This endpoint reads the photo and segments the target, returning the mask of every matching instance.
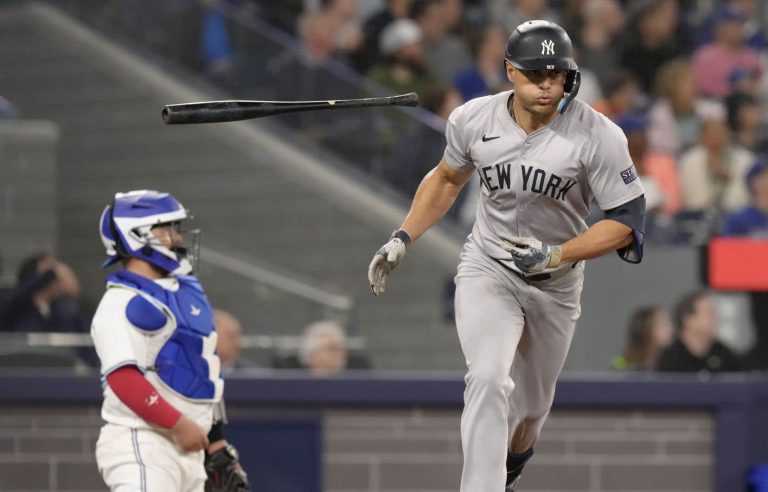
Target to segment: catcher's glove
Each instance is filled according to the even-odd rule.
[[[206,453],[204,465],[206,473],[208,478],[205,484],[205,492],[250,492],[251,490],[246,474],[239,463],[239,455],[235,447],[229,444],[223,448],[216,451],[211,454]]]

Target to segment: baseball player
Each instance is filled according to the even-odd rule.
[[[111,491],[171,492],[214,491],[250,491],[246,476],[239,464],[236,450],[226,442],[223,433],[224,416],[222,398],[224,384],[220,374],[220,362],[215,352],[216,335],[211,308],[198,280],[192,274],[197,251],[187,248],[180,226],[189,216],[187,210],[170,194],[143,190],[116,194],[112,203],[105,208],[100,218],[100,234],[109,257],[104,267],[121,261],[123,268],[108,275],[107,288],[94,316],[91,333],[100,360],[104,398],[101,417],[107,422],[102,428],[96,447],[97,465]],[[198,231],[189,231],[196,239]]]
[[[537,20],[523,23],[509,36],[504,65],[514,90],[471,100],[452,112],[446,128],[447,145],[441,162],[424,177],[403,224],[375,254],[367,272],[374,295],[383,294],[388,275],[404,258],[408,245],[443,217],[474,172],[479,174],[482,187],[473,228],[462,250],[456,278],[455,312],[458,335],[468,369],[461,426],[464,459],[461,492],[513,491],[552,405],[556,380],[562,369],[580,312],[580,296],[583,283],[584,261],[616,250],[626,262],[641,262],[645,202],[643,191],[628,152],[626,139],[618,126],[577,99],[579,74],[568,33],[554,23]],[[594,198],[606,217],[588,228],[585,222]]]

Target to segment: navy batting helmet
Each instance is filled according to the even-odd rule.
[[[541,70],[545,69],[568,70],[577,70],[578,66],[573,59],[573,48],[571,40],[565,30],[553,22],[542,20],[534,20],[521,23],[511,35],[507,43],[505,57],[514,67],[524,70]]]
[[[580,76],[577,65],[573,57],[573,45],[566,31],[558,25],[552,22],[544,20],[532,20],[520,24],[510,36],[506,47],[505,60],[517,69],[526,70],[562,70],[567,72],[564,88],[564,97],[558,108],[559,112],[564,112],[566,107],[578,92],[580,81]]]

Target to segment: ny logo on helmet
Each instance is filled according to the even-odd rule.
[[[542,41],[542,50],[541,54],[544,55],[554,55],[555,53],[554,49],[555,47],[554,42],[551,40],[544,40],[546,41]]]

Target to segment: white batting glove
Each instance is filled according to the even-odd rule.
[[[383,293],[385,289],[387,276],[395,269],[405,256],[407,246],[411,241],[410,237],[405,231],[399,230],[394,232],[391,239],[376,252],[368,268],[368,278],[373,294],[377,296]]]
[[[541,272],[547,268],[556,267],[560,264],[562,256],[562,250],[560,245],[551,245],[531,237],[512,237],[508,240],[502,239],[500,243],[502,248],[510,253],[515,264],[523,273],[534,273]]]

